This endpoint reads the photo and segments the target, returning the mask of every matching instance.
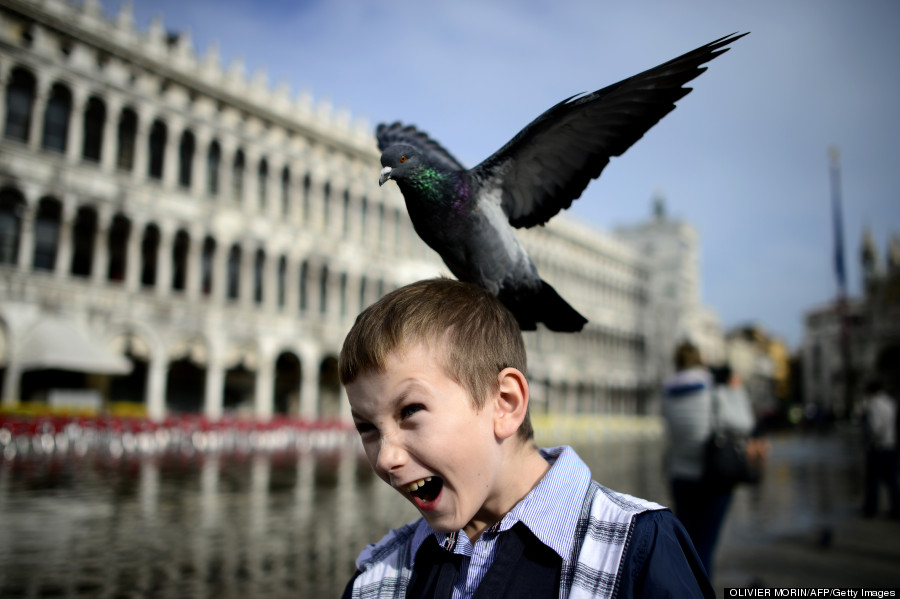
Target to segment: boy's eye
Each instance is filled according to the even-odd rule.
[[[357,431],[361,435],[374,431],[374,427],[372,424],[364,422],[354,422]]]
[[[407,418],[419,411],[424,407],[418,404],[412,404],[406,406],[402,408],[401,413],[401,418]]]

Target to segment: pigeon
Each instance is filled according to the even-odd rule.
[[[721,38],[656,67],[592,93],[574,95],[553,106],[530,123],[498,151],[473,168],[467,169],[436,141],[412,125],[382,123],[375,129],[378,146],[382,153],[379,186],[394,180],[402,193],[413,227],[422,240],[438,254],[455,277],[484,287],[499,298],[515,316],[522,330],[535,330],[539,322],[554,332],[576,332],[582,330],[588,320],[567,303],[540,275],[513,230],[542,225],[578,198],[591,180],[597,178],[612,157],[621,155],[674,107],[674,103],[692,90],[682,86],[706,70],[702,65],[728,50],[727,46],[748,33],[736,33]]]

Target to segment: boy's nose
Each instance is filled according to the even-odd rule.
[[[382,472],[389,474],[406,464],[407,460],[407,454],[402,445],[396,437],[392,436],[384,436],[382,438],[377,457],[376,466]]]

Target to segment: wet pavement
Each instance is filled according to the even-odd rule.
[[[900,587],[900,521],[886,518],[886,496],[882,495],[881,515],[868,519],[861,517],[862,491],[862,449],[853,429],[847,425],[825,432],[771,436],[772,449],[764,483],[759,488],[747,487],[738,489],[719,542],[713,579],[718,596],[723,596],[723,588],[754,586],[772,588]]]
[[[239,443],[233,451],[199,451],[193,445],[207,447],[209,438],[191,436],[191,444],[179,444],[179,451],[141,455],[113,442],[109,451],[25,452],[0,453],[0,598],[87,597],[222,597],[337,597],[353,570],[353,561],[361,548],[418,514],[375,476],[356,450],[322,449],[306,444],[297,454],[271,443],[273,451],[250,451]],[[772,450],[764,482],[760,486],[738,488],[722,534],[713,581],[720,597],[725,587],[900,587],[900,521],[860,518],[862,452],[852,429],[844,426],[826,434],[798,432],[771,436]],[[612,488],[667,505],[671,503],[662,469],[662,444],[658,436],[630,431],[594,429],[569,438],[598,481]],[[563,439],[541,439],[547,446]]]

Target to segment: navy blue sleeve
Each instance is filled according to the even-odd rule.
[[[715,592],[687,532],[679,520],[668,510],[644,512],[635,517],[633,530],[620,568],[619,587],[616,597],[620,599],[681,598],[715,598]]]
[[[342,599],[350,599],[352,595],[353,585],[357,577],[359,576],[360,572],[357,570],[353,576],[347,584],[342,595]]]

